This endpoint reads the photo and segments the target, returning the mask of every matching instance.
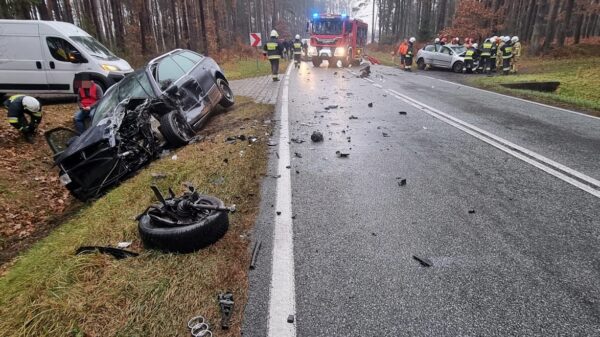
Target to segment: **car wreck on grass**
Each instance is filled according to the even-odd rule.
[[[234,97],[224,73],[214,60],[187,50],[178,49],[152,60],[144,69],[136,71],[111,88],[95,107],[90,128],[80,135],[68,128],[57,128],[46,132],[45,137],[54,154],[54,162],[59,168],[60,180],[75,197],[81,200],[87,200],[100,195],[110,187],[120,182],[159,156],[163,149],[182,146],[190,142],[194,136],[204,125],[217,105],[227,108],[234,104]]]

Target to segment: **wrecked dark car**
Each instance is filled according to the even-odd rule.
[[[217,105],[227,108],[234,104],[234,97],[224,73],[214,60],[187,50],[178,49],[154,59],[144,68],[133,73],[112,87],[96,105],[90,127],[81,135],[67,128],[57,128],[46,132],[45,137],[54,153],[54,160],[60,171],[60,181],[79,200],[88,200],[101,194],[159,156],[163,149],[182,146],[190,142],[205,123]]]

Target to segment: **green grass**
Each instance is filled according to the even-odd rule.
[[[479,77],[472,79],[471,83],[477,86],[508,94],[515,95],[542,101],[579,108],[596,113],[600,113],[600,71],[600,57],[586,57],[588,58],[540,59],[524,59],[521,66],[522,70],[519,75],[486,77]],[[530,81],[560,81],[561,85],[555,93],[546,93],[527,90],[520,90],[504,88],[500,85],[504,83],[525,82]]]
[[[389,52],[377,51],[367,51],[369,56],[371,56],[377,58],[381,63],[383,65],[395,67],[399,67],[399,62],[400,64],[399,58],[396,56],[392,56]]]
[[[249,234],[258,212],[259,181],[266,170],[267,149],[265,135],[269,130],[261,121],[272,117],[273,106],[253,104],[249,99],[239,98],[234,110],[213,117],[207,128],[208,139],[203,142],[187,146],[177,151],[178,159],[172,161],[171,156],[153,163],[147,168],[99,200],[87,206],[17,259],[0,281],[0,336],[189,336],[186,323],[194,315],[204,315],[215,327],[220,316],[216,296],[219,291],[231,290],[235,294],[236,304],[231,330],[218,336],[239,336],[242,311],[246,300]],[[230,216],[230,229],[223,239],[202,251],[185,255],[171,255],[143,249],[137,233],[137,222],[133,219],[154,201],[149,186],[155,182],[163,191],[171,185],[177,192],[183,191],[182,182],[193,182],[200,191],[220,197],[227,204],[236,204],[240,211]],[[106,255],[90,255],[74,256],[74,250],[83,245],[114,245],[121,241],[134,241],[131,250],[141,252],[139,257],[118,261]],[[260,138],[259,142],[249,146],[246,141],[231,145],[223,143],[226,136],[239,134],[242,127]],[[154,172],[164,173],[168,177],[157,181],[150,175]],[[211,183],[216,176],[223,177],[224,184]]]
[[[261,56],[258,60],[258,64],[256,58],[245,58],[226,62],[221,65],[229,81],[230,80],[235,80],[253,77],[269,75],[271,74],[271,69],[270,62]],[[280,74],[285,72],[288,62],[283,59],[280,63]]]

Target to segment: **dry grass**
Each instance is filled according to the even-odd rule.
[[[271,132],[261,121],[272,116],[273,106],[255,104],[247,99],[240,98],[234,109],[213,118],[207,131],[209,139],[177,151],[178,161],[169,157],[151,164],[148,168],[109,193],[104,198],[85,208],[22,256],[0,281],[0,336],[184,336],[189,334],[186,325],[189,318],[196,315],[205,315],[214,327],[219,321],[219,311],[216,297],[218,292],[228,290],[234,293],[236,304],[232,327],[229,332],[218,332],[218,336],[240,336],[242,310],[246,301],[249,235],[258,211],[259,182],[266,169],[267,154],[265,133]],[[224,238],[211,247],[196,253],[184,255],[173,255],[143,250],[137,234],[137,225],[134,219],[153,199],[148,185],[156,182],[162,190],[172,185],[180,193],[182,183],[188,181],[194,183],[200,191],[218,196],[228,204],[237,204],[240,211],[230,217],[230,229]],[[139,257],[118,261],[103,255],[73,256],[75,249],[82,245],[113,245],[121,241],[133,241],[132,250],[141,252]],[[231,145],[223,143],[225,136],[241,134],[260,136],[260,141],[250,146],[244,142]],[[159,181],[153,181],[152,172],[166,173],[167,177]],[[216,177],[224,177],[224,184],[215,184]]]

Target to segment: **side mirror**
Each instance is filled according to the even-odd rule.
[[[50,130],[44,133],[44,136],[48,144],[52,151],[55,155],[60,153],[67,149],[74,139],[80,135],[73,130],[66,128],[62,127],[58,127]]]
[[[72,63],[88,63],[88,60],[83,57],[81,53],[77,50],[72,50],[68,55],[69,61]]]

